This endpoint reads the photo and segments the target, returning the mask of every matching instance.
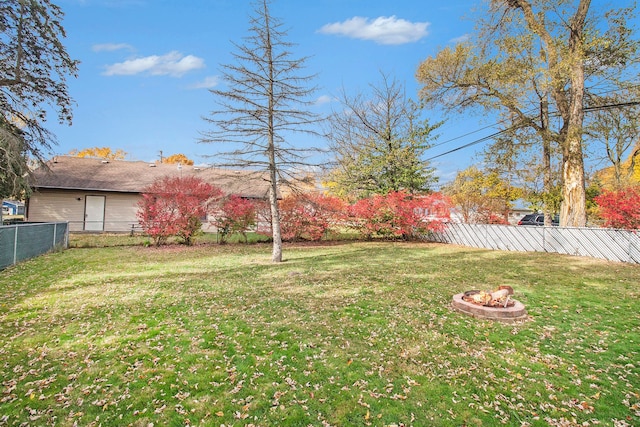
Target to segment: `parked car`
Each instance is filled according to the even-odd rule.
[[[544,214],[538,213],[533,214],[529,214],[525,215],[522,219],[518,221],[518,225],[527,225],[544,226]],[[559,218],[556,214],[552,219],[552,226],[559,226]]]

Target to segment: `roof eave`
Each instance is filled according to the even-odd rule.
[[[32,189],[38,189],[42,188],[43,189],[62,190],[85,191],[101,192],[124,193],[132,193],[139,194],[143,192],[139,190],[106,189],[104,188],[93,188],[73,187],[69,187],[41,185],[32,185]]]

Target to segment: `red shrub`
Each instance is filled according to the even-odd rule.
[[[351,226],[369,238],[375,235],[386,237],[394,237],[411,238],[423,233],[441,229],[449,218],[449,204],[446,198],[438,194],[434,194],[426,196],[413,196],[401,191],[397,192],[391,192],[386,195],[377,195],[355,202],[349,209],[349,220]]]
[[[344,203],[337,197],[315,194],[305,194],[285,197],[279,204],[282,236],[283,240],[287,240],[292,241],[304,239],[315,241],[321,240],[331,228],[337,225],[344,211]]]
[[[625,229],[636,229],[640,228],[640,187],[629,187],[624,189],[616,191],[605,191],[594,199],[598,206],[600,215],[605,221],[605,227]]]
[[[195,177],[163,177],[144,189],[141,200],[138,204],[137,217],[145,233],[153,238],[155,245],[165,244],[169,236],[177,236],[182,239],[185,244],[190,245],[194,234],[201,229],[201,218],[205,217],[211,202],[222,196],[221,190]]]
[[[247,232],[256,225],[256,206],[251,200],[245,199],[237,195],[231,195],[222,201],[219,209],[216,213],[215,218],[212,222],[217,228],[220,236],[220,243],[225,243],[228,236],[234,233],[241,233],[244,237],[246,243],[247,241]]]

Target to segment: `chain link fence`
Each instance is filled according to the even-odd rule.
[[[69,225],[65,222],[57,223],[40,223],[0,226],[0,270],[24,260],[32,258],[58,248],[67,248],[69,241]]]

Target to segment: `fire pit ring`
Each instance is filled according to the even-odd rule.
[[[458,311],[479,319],[492,320],[499,321],[507,323],[526,320],[528,316],[524,305],[519,301],[509,298],[509,304],[506,306],[487,306],[478,304],[464,299],[471,292],[477,291],[467,291],[467,292],[454,295],[452,302],[452,307]]]

